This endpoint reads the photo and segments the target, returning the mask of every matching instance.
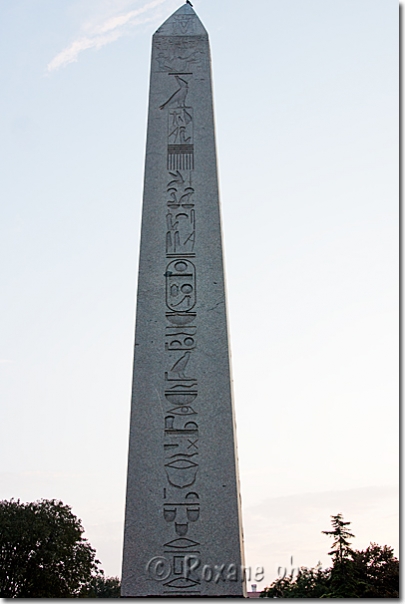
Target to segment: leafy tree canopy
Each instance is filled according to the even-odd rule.
[[[120,598],[120,581],[118,577],[105,577],[101,574],[93,578],[92,582],[92,586],[88,597],[95,598]]]
[[[12,598],[89,597],[93,578],[102,571],[98,570],[99,561],[95,559],[95,551],[83,536],[84,529],[80,521],[72,512],[70,507],[57,500],[42,500],[30,503],[21,503],[12,499],[8,501],[0,501],[0,596],[4,598]]]
[[[309,568],[302,567],[297,577],[289,576],[277,579],[261,593],[260,597],[279,598],[399,598],[399,561],[394,555],[392,547],[386,546],[380,546],[372,542],[366,550],[360,551],[351,549],[349,539],[355,536],[347,529],[351,522],[344,522],[342,514],[331,516],[333,531],[321,531],[325,534],[334,538],[332,549],[329,554],[332,558],[333,564],[331,568],[322,569],[320,564],[314,568]]]

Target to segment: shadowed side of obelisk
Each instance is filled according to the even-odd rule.
[[[185,4],[158,29],[153,38],[136,324],[122,586],[122,596],[203,597],[239,597],[244,594],[243,571],[243,550],[229,359],[212,97],[210,57],[208,35],[191,6]]]

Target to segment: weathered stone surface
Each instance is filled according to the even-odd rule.
[[[186,4],[173,14],[155,33],[153,41],[136,327],[122,587],[123,597],[146,596],[243,596],[244,590],[241,575],[243,553],[227,330],[209,49],[208,35],[192,8]]]

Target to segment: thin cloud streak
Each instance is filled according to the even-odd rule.
[[[59,53],[48,63],[47,68],[48,74],[78,60],[80,53],[91,48],[98,49],[117,40],[128,32],[129,28],[152,21],[154,17],[139,18],[139,16],[152,10],[167,1],[165,0],[153,0],[138,9],[130,11],[122,15],[119,15],[109,18],[101,24],[96,26],[86,26],[90,33],[77,39],[66,48]]]

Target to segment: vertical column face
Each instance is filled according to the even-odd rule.
[[[158,29],[153,38],[149,109],[136,326],[122,589],[123,597],[161,596],[165,597],[244,596],[242,577],[243,552],[226,318],[224,283],[208,35],[192,8],[186,3]]]

